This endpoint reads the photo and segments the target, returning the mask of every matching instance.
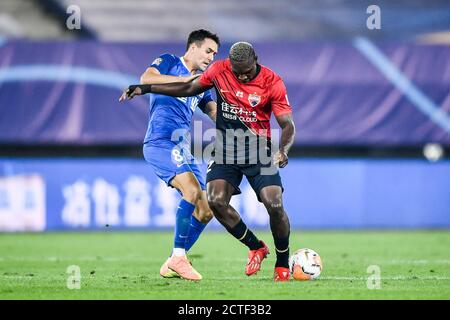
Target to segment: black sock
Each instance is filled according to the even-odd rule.
[[[256,250],[262,247],[262,246],[259,241],[259,240],[253,233],[245,224],[242,220],[243,219],[240,219],[236,226],[228,229],[227,227],[228,232],[232,234],[233,236],[244,244],[251,250]]]
[[[288,268],[289,266],[289,235],[286,237],[280,237],[273,235],[276,250],[276,254],[277,258],[276,262],[275,267],[283,267]]]

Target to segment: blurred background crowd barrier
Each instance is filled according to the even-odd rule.
[[[203,0],[146,1],[68,0],[53,1],[3,0],[0,4],[0,231],[95,230],[107,228],[156,229],[172,227],[179,195],[157,179],[142,157],[142,142],[147,127],[148,97],[140,97],[124,104],[117,102],[121,91],[130,84],[138,82],[140,74],[162,53],[184,54],[186,36],[194,29],[205,28],[217,33],[223,42],[216,59],[226,58],[229,47],[235,41],[244,40],[254,43],[260,62],[282,76],[286,84],[297,130],[289,164],[281,173],[285,187],[284,200],[293,228],[310,229],[337,228],[450,228],[450,21],[450,3],[446,1],[360,1],[328,0],[308,1],[228,0],[219,2]],[[264,228],[268,226],[268,215],[245,180],[242,195],[233,197],[233,204],[251,226]],[[214,126],[198,109],[195,114],[194,143],[205,144],[201,133]],[[215,220],[209,228],[223,229]]]

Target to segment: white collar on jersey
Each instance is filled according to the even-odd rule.
[[[186,64],[183,56],[181,57],[180,58],[180,59],[185,68],[187,69],[190,74],[191,72],[189,68],[188,68]]]

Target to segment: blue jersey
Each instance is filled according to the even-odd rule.
[[[174,97],[158,94],[150,94],[149,114],[149,123],[144,143],[157,144],[164,143],[171,140],[172,134],[175,130],[183,130],[187,133],[190,129],[191,121],[194,111],[198,106],[204,113],[207,102],[213,101],[210,90],[196,96],[188,97]],[[189,76],[191,75],[182,58],[169,54],[163,54],[150,65],[159,70],[160,74],[175,76]]]

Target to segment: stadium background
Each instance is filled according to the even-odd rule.
[[[194,29],[205,28],[217,33],[223,42],[216,59],[225,58],[233,41],[252,41],[262,63],[284,77],[298,130],[288,166],[280,171],[285,188],[284,202],[294,230],[368,230],[441,229],[447,236],[450,222],[450,4],[445,0],[422,1],[375,1],[279,0],[170,1],[44,0],[39,1],[3,0],[0,5],[0,229],[7,244],[6,232],[86,231],[148,231],[171,230],[179,195],[158,180],[142,158],[142,142],[147,126],[148,98],[140,97],[124,104],[117,102],[121,91],[131,83],[137,83],[141,73],[160,53],[184,54],[186,36]],[[233,197],[232,203],[252,228],[268,230],[268,216],[244,178],[241,197]],[[373,13],[367,8],[375,3],[381,10],[381,29],[368,29],[367,21]],[[195,116],[197,137],[213,125],[198,109]],[[66,24],[79,11],[81,15],[81,28],[70,30]],[[448,268],[448,253],[440,252],[441,267]],[[205,231],[224,229],[214,220]],[[446,236],[439,241],[445,246],[449,244]],[[8,258],[6,244],[2,254]],[[166,247],[170,247],[168,233]]]
[[[141,144],[147,125],[147,98],[139,98],[125,104],[119,104],[117,97],[128,84],[138,82],[139,76],[156,56],[165,52],[183,54],[187,35],[195,28],[205,27],[218,33],[224,43],[217,58],[225,58],[231,42],[241,40],[254,42],[260,61],[284,77],[298,130],[289,166],[281,171],[285,187],[285,203],[294,228],[445,228],[450,226],[450,163],[444,156],[450,146],[449,45],[449,6],[445,1],[378,3],[381,10],[381,30],[367,28],[369,3],[358,1],[279,1],[272,7],[269,1],[233,1],[213,5],[210,1],[128,1],[119,3],[106,1],[2,1],[0,30],[3,35],[0,48],[0,170],[0,231],[39,231],[68,229],[127,228],[156,228],[172,226],[178,195],[158,181],[141,157]],[[244,194],[232,201],[251,226],[268,226],[268,217],[262,205],[256,206],[253,192],[244,181]],[[213,125],[197,110],[196,143],[202,143],[202,132]],[[81,29],[69,30],[66,24],[78,10],[69,5],[79,6]],[[422,153],[427,145],[432,163]],[[209,228],[221,228],[215,221]]]

